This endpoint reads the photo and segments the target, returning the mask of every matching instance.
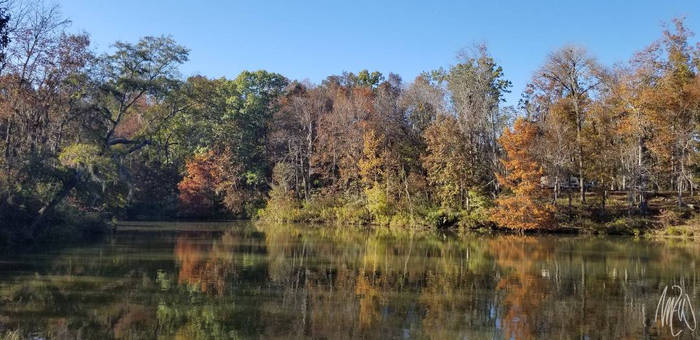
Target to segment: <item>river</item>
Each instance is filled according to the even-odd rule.
[[[700,255],[700,245],[694,241],[672,240],[657,241],[620,237],[481,235],[448,235],[431,232],[402,232],[358,230],[354,228],[266,225],[247,222],[212,223],[141,222],[120,224],[116,233],[101,242],[7,257],[0,261],[0,331],[38,338],[130,339],[265,338],[306,338],[329,339],[362,338],[515,339],[589,339],[694,338],[690,308],[700,318],[700,285],[696,268]],[[687,294],[686,321],[673,318],[673,329],[654,320],[664,287],[668,296],[682,294],[672,286],[677,285]]]

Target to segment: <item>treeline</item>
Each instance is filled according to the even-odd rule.
[[[207,218],[260,217],[277,221],[335,221],[345,224],[464,226],[469,227],[499,226],[520,229],[554,228],[578,223],[580,217],[603,223],[620,216],[646,216],[660,212],[648,203],[658,193],[674,191],[678,217],[686,216],[698,182],[698,124],[700,120],[700,48],[689,40],[691,34],[680,19],[662,31],[662,37],[634,56],[628,63],[602,66],[582,47],[567,46],[551,53],[536,72],[517,107],[505,107],[503,96],[512,89],[501,68],[483,45],[461,55],[455,65],[424,73],[406,85],[398,75],[364,71],[327,77],[321,84],[293,81],[273,72],[243,72],[234,79],[193,76],[183,81],[177,67],[188,59],[188,50],[167,37],[145,37],[136,43],[116,42],[110,53],[98,54],[91,48],[88,34],[71,34],[57,8],[38,3],[11,2],[0,13],[0,218],[4,223],[0,240],[34,239],[64,226],[92,226],[107,218]],[[622,207],[610,203],[609,192],[623,192]]]

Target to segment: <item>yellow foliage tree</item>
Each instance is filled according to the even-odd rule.
[[[505,129],[499,141],[507,153],[507,158],[501,160],[506,170],[506,176],[497,175],[498,182],[504,187],[510,190],[514,194],[501,197],[496,200],[496,207],[492,210],[491,220],[501,226],[522,231],[534,229],[552,228],[554,219],[554,206],[547,201],[547,194],[540,184],[543,173],[542,168],[534,156],[534,148],[536,143],[537,129],[534,125],[521,118],[515,122],[513,130]]]
[[[380,148],[383,142],[383,140],[376,134],[374,130],[369,130],[363,134],[363,156],[358,162],[359,170],[362,182],[367,186],[370,186],[378,182],[382,174],[382,165],[383,161],[380,152]]]

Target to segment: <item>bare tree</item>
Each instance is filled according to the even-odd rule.
[[[575,46],[567,46],[549,55],[545,63],[536,74],[533,84],[537,91],[549,92],[555,96],[558,103],[566,105],[576,130],[576,159],[581,202],[585,202],[586,181],[585,176],[585,159],[582,135],[587,113],[587,107],[600,82],[596,75],[597,64],[584,48]]]

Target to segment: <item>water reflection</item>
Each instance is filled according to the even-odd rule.
[[[28,255],[0,262],[0,332],[18,329],[23,335],[53,338],[326,338],[467,338],[471,339],[590,338],[672,338],[669,330],[654,323],[654,311],[663,287],[674,284],[684,287],[699,316],[700,292],[695,267],[700,255],[700,246],[694,242],[674,243],[615,238],[505,236],[483,237],[445,237],[430,233],[420,234],[378,232],[291,226],[238,224],[216,227],[159,225],[124,228],[111,241],[96,246],[71,249],[56,253]],[[698,336],[687,330],[680,337],[691,338]]]
[[[230,281],[235,274],[234,253],[234,247],[239,241],[237,235],[229,231],[223,234],[220,238],[216,237],[212,240],[198,238],[196,233],[189,232],[183,233],[177,237],[174,251],[176,264],[179,268],[178,285],[189,285],[193,288],[205,293],[211,292],[218,296],[223,296]]]

